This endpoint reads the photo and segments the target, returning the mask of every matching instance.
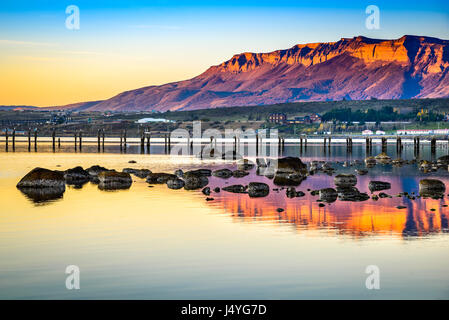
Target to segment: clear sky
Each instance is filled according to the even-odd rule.
[[[72,0],[68,1],[41,1],[1,0],[0,8],[0,105],[32,105],[45,106],[108,98],[123,91],[150,85],[154,85],[191,78],[205,71],[209,66],[218,64],[241,52],[266,52],[290,47],[298,43],[336,41],[343,37],[364,36],[378,38],[398,38],[405,34],[423,35],[449,39],[449,2],[440,0],[412,1],[347,1],[289,1],[239,1],[232,0],[224,1],[135,1],[131,0],[101,1]],[[377,5],[380,10],[380,30],[368,30],[365,26],[367,5]],[[80,30],[70,30],[66,28],[66,8],[71,4],[80,8]]]

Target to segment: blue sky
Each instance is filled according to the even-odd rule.
[[[336,41],[342,37],[364,36],[378,38],[398,38],[405,34],[425,35],[449,39],[449,5],[447,1],[318,1],[284,1],[280,4],[274,1],[107,1],[6,1],[0,2],[0,66],[10,77],[7,83],[0,83],[10,88],[0,92],[0,98],[7,94],[9,98],[0,100],[0,104],[24,103],[55,104],[72,102],[75,94],[79,94],[79,100],[103,99],[128,89],[180,80],[192,77],[240,52],[266,52],[290,47],[298,43]],[[65,7],[73,4],[80,8],[80,30],[73,31],[65,28]],[[368,30],[365,26],[365,8],[372,3],[380,8],[380,30]],[[29,79],[25,86],[29,91],[25,96],[12,88],[11,80]],[[36,86],[45,94],[45,98],[39,98]],[[68,84],[65,88],[55,91],[62,84]],[[16,84],[24,90],[24,83]],[[43,85],[39,79],[46,80]]]

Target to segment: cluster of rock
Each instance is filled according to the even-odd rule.
[[[295,187],[299,186],[304,179],[319,172],[331,175],[336,171],[328,161],[312,161],[308,167],[297,157],[286,157],[278,159],[269,159],[257,158],[255,163],[247,159],[238,159],[236,171],[227,168],[212,170],[203,168],[184,172],[181,168],[172,173],[156,172],[146,169],[125,168],[120,172],[96,165],[86,169],[79,166],[63,171],[35,168],[22,178],[17,185],[19,189],[36,202],[45,201],[62,197],[66,184],[79,187],[88,182],[98,184],[99,189],[106,190],[128,189],[132,184],[131,174],[145,180],[149,184],[165,184],[170,189],[201,190],[204,195],[208,196],[207,200],[213,200],[210,196],[212,192],[218,193],[222,190],[231,193],[247,194],[253,198],[269,196],[270,188],[268,184],[261,182],[251,182],[247,185],[237,184],[226,186],[221,188],[215,187],[212,191],[208,184],[211,176],[221,179],[240,178],[247,176],[252,169],[256,168],[256,174],[273,180],[273,184],[285,190],[288,198],[301,197],[305,195],[303,191],[297,191]],[[361,192],[356,188],[358,177],[354,174],[339,174],[334,177],[335,188],[326,188],[319,190],[312,190],[311,194],[319,197],[320,206],[337,200],[358,202],[370,199],[376,200],[391,196],[385,193],[374,194],[370,197],[367,193]],[[403,193],[397,196],[405,196],[412,199],[420,196],[438,198],[444,195],[445,189],[444,183],[439,180],[431,179],[422,179],[419,185],[419,195]],[[416,163],[416,160],[406,161],[399,159],[393,160],[384,153],[374,157],[367,157],[364,162],[367,169],[355,168],[355,174],[362,176],[368,173],[368,168],[372,167],[379,163],[390,163],[398,165]],[[445,156],[432,163],[425,161],[418,162],[419,166],[423,171],[436,169],[449,165],[449,156]],[[372,193],[390,189],[392,185],[388,182],[374,180],[369,182],[368,188]],[[362,165],[363,161],[356,160],[342,162],[343,167]],[[276,187],[273,191],[280,191]]]

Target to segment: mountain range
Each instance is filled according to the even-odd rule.
[[[191,79],[157,86],[149,86],[121,93],[107,100],[73,104],[64,108],[92,111],[146,111],[189,110],[235,106],[263,105],[279,103],[309,101],[387,99],[432,98],[449,97],[449,41],[431,37],[406,35],[398,39],[392,40],[371,39],[361,36],[350,38],[343,38],[335,42],[299,44],[287,49],[264,53],[253,53],[247,52],[235,55],[229,60],[210,68],[203,73]]]

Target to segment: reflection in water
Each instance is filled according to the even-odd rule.
[[[27,187],[23,187],[18,189],[28,198],[37,204],[42,204],[63,198],[63,195],[65,191],[64,187],[39,188]]]
[[[119,171],[128,167],[171,173],[178,169],[223,168],[236,169],[236,165],[181,157],[173,159],[158,155],[86,154],[21,153],[17,152],[0,156],[0,192],[4,200],[0,212],[0,298],[74,299],[73,293],[64,287],[64,272],[66,265],[78,264],[84,275],[82,289],[77,292],[77,298],[213,299],[248,298],[273,299],[326,298],[448,298],[448,208],[444,207],[447,198],[414,200],[394,196],[401,192],[418,193],[419,180],[424,177],[441,179],[447,186],[449,172],[439,171],[425,175],[410,164],[401,168],[389,166],[376,166],[363,176],[357,176],[357,189],[371,195],[368,186],[371,180],[390,182],[391,189],[384,191],[393,197],[354,203],[337,200],[332,203],[317,202],[319,195],[312,195],[310,191],[334,186],[333,177],[321,173],[308,177],[296,189],[297,193],[305,196],[290,198],[286,195],[287,189],[275,186],[270,178],[257,175],[254,168],[247,177],[224,179],[209,177],[212,201],[206,201],[200,190],[171,190],[162,184],[149,188],[145,180],[134,176],[130,189],[113,192],[99,190],[97,185],[89,182],[80,189],[68,185],[63,198],[49,200],[41,195],[35,196],[36,203],[16,188],[17,181],[36,166],[44,166],[50,169],[65,170],[79,165],[84,168],[99,165]],[[270,185],[268,197],[251,198],[246,194],[235,194],[223,191],[216,193],[213,188],[261,181]],[[373,263],[381,267],[384,286],[376,293],[365,289],[365,267]],[[357,167],[344,167],[333,163],[338,173],[353,172]],[[318,153],[304,155],[303,162],[324,158]],[[354,145],[353,156],[359,153]],[[306,151],[314,152],[310,145]],[[406,209],[396,209],[400,204]]]

